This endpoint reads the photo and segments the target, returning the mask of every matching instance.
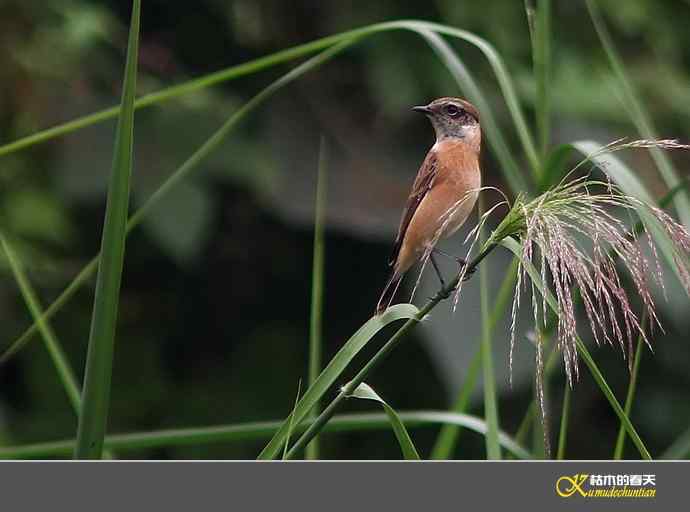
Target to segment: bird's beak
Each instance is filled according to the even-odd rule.
[[[411,108],[414,111],[423,113],[427,115],[431,114],[431,109],[427,106],[415,106]]]

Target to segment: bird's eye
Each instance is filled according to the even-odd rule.
[[[458,116],[460,112],[459,108],[454,105],[447,105],[445,109],[446,114],[452,117],[454,117]]]

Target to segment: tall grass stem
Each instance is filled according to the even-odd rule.
[[[134,0],[133,4],[125,70],[121,109],[115,136],[114,154],[106,208],[101,248],[101,258],[99,266],[87,355],[81,412],[79,418],[76,447],[74,457],[80,459],[101,459],[108,415],[115,335],[123,264],[124,260],[126,231],[129,202],[130,181],[133,159],[134,120],[140,13],[140,0]]]
[[[323,300],[325,284],[325,233],[327,181],[327,150],[325,138],[322,136],[320,140],[317,176],[312,269],[312,283],[309,352],[308,386],[312,386],[321,372],[323,336],[322,332],[323,316]],[[314,460],[319,458],[318,436],[306,447],[306,458]],[[311,417],[315,418],[319,411],[319,403],[318,399],[311,413]]]

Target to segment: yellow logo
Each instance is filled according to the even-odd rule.
[[[578,495],[585,498],[656,498],[656,474],[574,474],[561,476],[556,481],[555,488],[556,492],[560,497],[567,498]]]
[[[586,497],[587,495],[586,491],[582,487],[585,482],[586,482],[589,475],[585,474],[576,474],[572,477],[568,476],[563,476],[558,479],[556,483],[556,491],[560,497],[571,497],[575,492],[579,492],[582,496]]]

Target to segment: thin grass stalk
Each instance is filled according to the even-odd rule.
[[[537,419],[538,404],[536,400],[536,394],[534,394],[528,405],[516,431],[515,437],[520,439],[521,443],[525,443],[527,436],[530,432],[530,428],[533,427]],[[544,373],[543,377],[545,382],[548,382],[548,380],[555,368],[558,360],[558,352],[555,346],[552,346],[551,351],[547,359],[544,369]]]
[[[515,438],[520,440],[521,443],[525,443],[526,440],[531,427],[536,417],[536,402],[532,399],[531,399],[523,417],[516,431]]]
[[[494,376],[492,348],[488,298],[489,292],[489,279],[488,275],[489,269],[485,264],[479,268],[480,288],[481,330],[482,334],[480,344],[481,352],[484,399],[484,414],[489,429],[485,438],[487,460],[500,460],[502,455],[498,441],[498,411]],[[480,194],[478,200],[479,219],[484,213],[484,196]],[[486,232],[482,222],[480,229],[480,239],[482,246],[486,240]]]
[[[426,303],[413,318],[407,320],[365,365],[348,384],[343,387],[338,394],[313,422],[292,447],[287,454],[288,459],[294,458],[296,454],[308,444],[314,436],[319,433],[334,414],[342,401],[346,399],[387,356],[426,315],[440,302],[449,297],[459,284],[461,277],[465,275],[465,271],[461,270],[452,280]],[[484,248],[468,265],[466,271],[471,273],[487,255],[495,249],[497,245],[493,244]],[[271,458],[277,454],[272,450],[268,452],[263,451],[262,457]]]
[[[38,298],[29,281],[19,259],[4,234],[0,231],[0,243],[5,253],[12,272],[28,309],[37,326],[46,347],[56,369],[61,382],[74,411],[78,415],[81,408],[80,390],[72,368],[60,343],[51,326],[42,317],[42,308]]]
[[[170,190],[192,173],[210,154],[220,146],[236,125],[278,91],[305,73],[329,60],[349,46],[352,42],[346,41],[319,54],[298,66],[268,86],[252,98],[228,118],[226,122],[179,167],[175,170],[129,219],[127,223],[127,233],[129,233],[142,222],[146,216]],[[47,320],[60,310],[97,269],[100,258],[100,254],[93,258],[49,307],[45,311],[42,317]],[[21,349],[32,337],[37,331],[36,324],[32,324],[0,357],[0,366]]]
[[[644,341],[641,335],[637,338],[637,345],[629,382],[624,409],[626,416],[630,417],[636,389],[642,352],[644,348]],[[615,449],[613,456],[614,461],[622,459],[625,444],[626,432],[622,422],[619,428]],[[646,321],[646,315],[644,313],[640,322],[643,329]]]
[[[134,0],[125,69],[121,112],[116,131],[111,178],[109,186],[101,248],[101,258],[98,274],[87,356],[82,403],[77,434],[77,443],[74,456],[79,459],[101,459],[108,414],[114,345],[121,280],[124,257],[130,183],[132,168],[134,113],[138,50],[140,0]]]
[[[289,416],[288,432],[287,433],[284,445],[282,459],[285,459],[290,440],[294,426],[294,419],[296,408],[300,398],[301,386],[301,378],[298,382],[297,391],[294,403],[293,408]]]
[[[35,291],[32,286],[20,261],[7,238],[0,231],[0,241],[8,260],[12,272],[28,309],[37,326],[64,390],[77,418],[81,410],[81,392],[78,382],[68,358],[61,344],[54,331],[47,321],[43,320],[42,306]],[[104,458],[111,459],[116,458],[111,451],[104,451]]]
[[[459,413],[463,413],[467,410],[471,396],[476,386],[480,370],[482,368],[481,347],[476,351],[469,366],[467,375],[456,400],[451,409],[452,412]],[[461,427],[454,425],[443,425],[438,435],[429,459],[438,460],[447,460],[452,458],[455,449],[461,432]]]
[[[536,458],[541,459],[545,459],[550,458],[550,434],[548,424],[548,418],[547,405],[548,401],[545,382],[544,366],[543,362],[544,340],[544,335],[541,329],[537,326],[536,333],[535,348],[537,352],[537,360],[535,376],[533,384],[533,392],[535,404],[539,405],[538,409],[539,413],[539,421],[534,421],[532,433],[532,451]]]
[[[541,162],[540,173],[544,173],[548,154],[550,129],[550,97],[551,43],[551,0],[538,0],[533,50],[534,70],[536,81],[536,120],[540,162]],[[534,178],[539,180],[539,174]]]
[[[604,49],[612,69],[620,85],[620,91],[622,95],[622,104],[628,111],[631,119],[643,139],[653,140],[657,138],[655,129],[649,116],[643,107],[643,103],[628,76],[627,72],[599,10],[597,2],[593,0],[586,0],[586,4],[595,29]],[[666,153],[657,147],[650,147],[649,151],[659,170],[662,177],[669,188],[677,186],[681,182],[677,170]],[[690,196],[684,192],[674,197],[674,206],[683,225],[690,230]]]
[[[514,258],[505,276],[498,293],[489,321],[490,335],[492,336],[498,322],[503,316],[512,296],[514,284],[517,274],[517,259]],[[470,399],[475,388],[482,363],[481,354],[481,347],[479,347],[472,359],[468,369],[468,373],[454,404],[450,410],[457,413],[464,413],[467,409]],[[438,460],[446,460],[451,458],[457,444],[462,427],[454,425],[444,425],[438,435],[431,453],[431,459]]]
[[[327,182],[327,151],[325,139],[322,135],[320,140],[315,207],[312,277],[309,354],[308,386],[312,386],[321,372],[322,360],[322,350],[323,338],[322,334],[323,312],[323,298],[325,282],[325,272],[324,268],[325,256],[325,225]],[[315,460],[319,458],[318,436],[306,447],[306,459]],[[315,418],[320,410],[318,400],[311,413],[311,417]]]
[[[653,460],[650,454],[629,418],[616,399],[614,394],[608,385],[601,372],[598,368],[582,340],[578,339],[578,351],[590,370],[592,375],[619,418],[623,426],[644,460]]]
[[[565,458],[565,454],[567,442],[568,425],[570,416],[571,388],[566,380],[564,387],[564,394],[560,424],[557,453],[556,460],[562,460]]]
[[[139,450],[181,446],[196,446],[215,443],[242,442],[264,439],[273,435],[283,425],[283,420],[192,428],[174,429],[146,432],[111,435],[106,437],[105,444],[109,449],[128,450]],[[452,413],[445,411],[422,410],[399,412],[399,417],[407,428],[433,427],[439,424],[457,424],[485,436],[486,424],[479,418],[471,415]],[[330,433],[355,432],[390,429],[390,420],[384,412],[335,415],[322,431]],[[0,459],[16,459],[62,457],[68,456],[74,449],[75,439],[64,440],[17,446],[0,447]],[[502,431],[499,437],[502,446],[510,453],[521,459],[531,459],[530,453]],[[312,420],[306,420],[294,427],[294,432],[303,432]]]
[[[513,259],[501,285],[489,321],[489,332],[492,337],[498,322],[503,316],[513,294],[513,289],[517,275],[517,258]],[[479,347],[472,358],[465,378],[455,402],[451,408],[451,412],[462,413],[466,411],[475,388],[482,363],[481,354],[481,347]],[[439,433],[431,453],[431,458],[435,460],[446,460],[452,457],[462,428],[455,425],[444,425]]]
[[[538,421],[534,421],[532,425],[532,430],[531,449],[536,460],[543,460],[547,458],[544,442],[545,435],[543,419],[540,415]],[[539,413],[538,407],[535,411],[535,418],[536,420]],[[535,402],[536,404],[536,397]]]

